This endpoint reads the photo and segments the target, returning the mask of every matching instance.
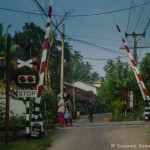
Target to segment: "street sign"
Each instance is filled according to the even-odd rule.
[[[36,97],[37,95],[37,91],[35,90],[18,90],[18,97]]]
[[[130,92],[130,108],[133,108],[133,94],[134,93]]]
[[[40,124],[38,123],[34,123],[32,127],[31,136],[34,137],[38,137],[39,136],[41,131]]]
[[[23,61],[17,58],[14,58],[13,60],[18,63],[21,63],[18,65],[13,67],[15,68],[12,69],[17,70],[19,68],[24,67],[22,66],[27,66],[28,67],[36,70],[37,68],[38,67],[31,64],[31,63],[38,60],[36,59],[38,58],[33,58],[29,60],[25,61]]]

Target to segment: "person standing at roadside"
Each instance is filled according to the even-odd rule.
[[[62,127],[63,127],[64,121],[65,105],[65,103],[64,98],[60,100],[58,104],[58,108],[59,122],[59,126]]]
[[[72,104],[70,98],[70,94],[67,95],[68,102],[69,114],[69,118],[68,118],[70,121],[70,125],[73,126],[72,121]]]
[[[64,117],[65,121],[65,125],[68,126],[69,112],[69,106],[68,99],[69,98],[65,97],[65,112]]]

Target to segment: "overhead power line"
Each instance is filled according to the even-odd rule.
[[[139,7],[146,4],[150,3],[150,1],[148,1],[148,2],[137,5],[122,9],[116,10],[105,12],[100,13],[88,14],[84,14],[72,15],[68,15],[68,17],[85,17],[92,16],[103,15],[113,13],[124,11],[134,8]],[[35,13],[30,11],[28,12],[29,11],[24,11],[20,10],[12,9],[1,7],[0,8],[1,10],[10,11],[22,13],[36,15],[44,15],[44,12],[43,14],[41,13]],[[56,15],[55,16],[61,17],[64,15]]]
[[[73,42],[78,42],[90,45],[91,46],[92,46],[106,50],[110,52],[113,52],[118,54],[118,53],[122,55],[125,55],[122,53],[117,51],[107,48],[101,46],[88,42],[79,40],[71,37],[67,36],[61,32],[62,31],[58,28],[59,27],[55,25],[51,19],[52,26],[53,25],[58,32],[58,33],[62,34],[60,35],[69,40],[75,41]],[[46,15],[47,16],[46,12],[42,9],[41,9],[45,16]]]
[[[119,54],[124,55],[124,54],[115,50],[114,50],[104,47],[98,45],[88,42],[76,39],[65,35],[65,39],[66,38],[69,40],[76,42],[84,43],[85,44],[99,48],[106,50],[110,52],[116,53]]]
[[[91,46],[92,46],[106,50],[110,52],[116,53],[119,54],[124,55],[124,54],[115,50],[114,50],[104,47],[88,42],[84,41],[70,37],[62,33],[58,27],[59,26],[56,26],[53,22],[52,20],[51,22],[54,26],[58,32],[60,34],[62,34],[60,35],[65,37],[63,38],[65,38],[72,41],[77,42],[78,42],[90,45]]]
[[[85,17],[92,16],[103,15],[113,13],[124,11],[134,8],[144,5],[150,3],[150,1],[148,2],[137,5],[126,8],[117,10],[110,11],[101,13],[87,14],[73,15],[68,16],[70,17]]]
[[[122,53],[117,51],[104,47],[98,45],[88,42],[79,40],[65,35],[59,30],[58,26],[54,24],[52,20],[51,21],[51,22],[59,33],[63,36],[69,40],[71,40],[75,42],[78,42],[90,45],[91,46],[92,46],[106,50],[110,52],[117,53],[118,54],[125,55]],[[37,4],[41,11],[43,12],[42,15],[45,15],[47,16],[47,14],[43,8],[42,9],[41,5]],[[38,13],[29,12],[19,11],[17,9],[17,13],[18,12],[32,14],[36,14]],[[8,10],[15,11],[16,13],[16,10],[7,9]],[[0,7],[0,9],[5,9],[5,8]],[[40,15],[42,14],[38,14],[39,15]]]
[[[127,58],[129,56],[125,56],[123,57],[111,58],[102,59],[94,58],[82,58],[84,59],[93,60],[97,60],[95,61],[100,60],[109,60],[121,58]]]
[[[13,9],[6,8],[0,7],[1,10],[9,11],[22,13],[26,14],[39,15],[43,15],[45,14],[30,12],[32,11],[24,11]]]

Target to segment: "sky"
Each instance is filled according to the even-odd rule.
[[[67,41],[72,45],[74,50],[80,51],[85,61],[89,61],[93,67],[93,71],[97,71],[101,77],[105,75],[103,68],[106,64],[107,60],[90,60],[85,58],[100,59],[110,59],[114,58],[127,56],[125,50],[118,49],[122,46],[121,38],[113,21],[113,18],[115,18],[122,31],[123,35],[126,32],[129,14],[129,10],[120,11],[120,12],[98,15],[71,17],[67,16],[63,23],[65,24],[65,35],[69,36],[69,37],[90,43],[109,49],[109,50],[94,46],[83,43],[72,41],[65,39]],[[53,0],[53,10],[52,22],[59,22],[67,11],[72,15],[83,15],[108,12],[115,10],[119,10],[124,9],[130,7],[131,1],[132,0],[74,0]],[[0,9],[0,22],[2,22],[5,28],[10,24],[12,25],[8,31],[13,35],[15,31],[21,31],[23,25],[24,27],[25,22],[33,22],[37,25],[45,29],[44,23],[42,17],[38,15],[25,14],[17,12],[8,11]],[[11,9],[24,11],[29,12],[34,12],[39,13],[38,9],[33,1],[34,0],[0,0],[0,8],[7,8]],[[44,8],[48,8],[49,2],[48,0],[38,0]],[[129,62],[128,58],[121,58],[121,60]],[[62,30],[62,23],[59,27],[60,30]],[[60,34],[57,38],[61,39]]]

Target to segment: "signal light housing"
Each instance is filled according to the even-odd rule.
[[[35,71],[21,71],[17,73],[15,77],[15,81],[18,86],[24,88],[30,88],[34,87],[38,84],[39,80],[39,77],[37,72]]]
[[[36,76],[34,75],[19,75],[18,78],[18,83],[36,83]]]

